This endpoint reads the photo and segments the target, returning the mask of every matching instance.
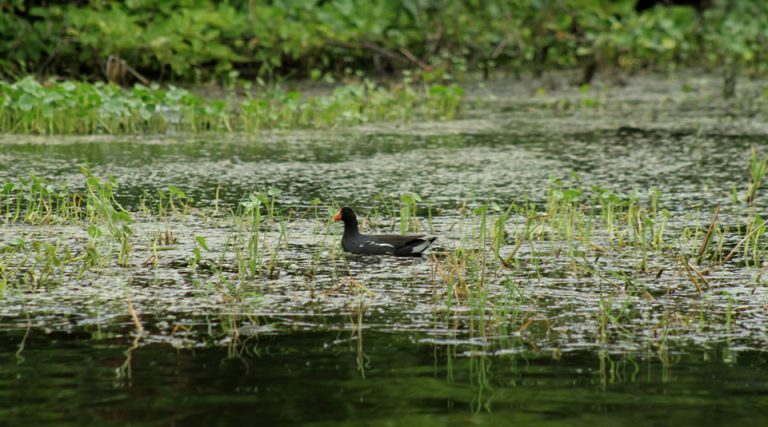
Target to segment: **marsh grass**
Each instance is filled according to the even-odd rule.
[[[444,322],[448,325],[452,313],[470,310],[469,334],[492,333],[509,336],[512,332],[508,319],[520,331],[526,330],[533,319],[525,319],[525,286],[512,279],[527,271],[537,271],[541,280],[542,269],[550,269],[557,265],[570,267],[570,274],[583,279],[591,277],[600,285],[600,299],[595,309],[596,335],[605,347],[618,340],[634,340],[638,331],[634,321],[660,311],[660,305],[653,303],[659,295],[647,282],[671,274],[679,289],[689,292],[692,298],[704,298],[716,289],[708,276],[737,258],[739,264],[759,268],[767,262],[764,238],[768,222],[752,211],[747,221],[732,227],[719,224],[721,206],[715,206],[711,213],[696,211],[684,213],[676,217],[663,207],[664,194],[658,189],[622,193],[595,186],[588,188],[555,180],[550,183],[544,202],[511,203],[506,208],[490,202],[459,210],[461,219],[451,227],[457,230],[453,247],[443,254],[432,257],[434,282],[444,287]],[[671,363],[669,340],[703,328],[712,328],[717,321],[698,312],[663,309],[652,327],[648,345],[663,364]],[[514,283],[514,291],[505,295],[495,290],[499,283]],[[730,315],[724,313],[725,326],[730,328]],[[609,264],[597,262],[602,257],[609,257]],[[617,374],[615,367],[608,367],[607,372]]]
[[[441,238],[429,258],[435,292],[435,322],[484,346],[478,352],[491,352],[495,346],[524,347],[547,338],[556,343],[558,320],[546,318],[547,308],[534,298],[534,286],[559,275],[583,292],[594,292],[589,319],[596,344],[606,349],[616,342],[639,340],[662,361],[670,361],[670,343],[692,330],[719,326],[733,331],[739,321],[735,306],[712,316],[655,302],[676,293],[703,303],[722,285],[709,278],[710,272],[726,268],[762,268],[768,257],[764,243],[767,221],[754,212],[735,225],[723,226],[719,207],[672,214],[664,208],[665,194],[659,190],[623,192],[567,181],[552,180],[541,200],[504,203],[500,200],[464,201],[453,208],[441,207],[444,215],[436,224]],[[128,212],[115,198],[120,187],[114,179],[103,179],[83,168],[83,187],[76,191],[40,178],[20,180],[4,187],[0,204],[5,227],[30,226],[37,230],[59,222],[83,228],[86,239],[63,240],[22,237],[4,240],[0,252],[0,289],[36,289],[61,285],[110,268],[140,268],[132,259],[146,260],[141,267],[180,269],[200,290],[245,310],[251,310],[279,277],[297,274],[317,298],[341,293],[355,297],[375,295],[368,283],[358,279],[338,244],[339,227],[330,220],[337,208],[316,198],[297,210],[283,206],[280,189],[266,188],[247,195],[234,207],[197,208],[182,189],[172,186],[142,201],[139,213]],[[374,201],[369,222],[408,232],[424,232],[431,202],[413,193],[384,196]],[[288,268],[293,226],[299,220],[305,222],[312,244],[302,266]],[[174,237],[170,227],[185,218],[221,225],[209,235],[205,228]],[[482,359],[471,368],[473,377],[484,393],[476,399],[481,409],[491,391]],[[179,251],[186,251],[180,265],[162,259],[162,245],[177,245]],[[136,235],[134,222],[156,222],[166,229],[152,229],[147,236]],[[610,356],[605,357],[607,376],[620,374]],[[227,330],[238,331],[237,319],[231,319]],[[364,368],[364,352],[359,348],[359,366]],[[654,280],[668,282],[666,293]],[[358,331],[363,312],[358,312]],[[332,283],[326,290],[319,284]]]
[[[280,191],[275,188],[270,188],[265,191],[249,194],[239,205],[239,210],[236,214],[236,221],[241,234],[234,236],[235,252],[239,272],[241,276],[251,279],[261,277],[264,272],[268,278],[276,278],[278,274],[278,257],[281,246],[285,246],[287,239],[287,224],[290,219],[290,213],[277,208],[276,203]],[[279,231],[276,242],[263,233],[276,225],[278,226]],[[242,239],[241,235],[245,236],[245,247],[237,243]]]
[[[107,251],[103,258],[109,258],[116,243],[118,247],[117,263],[121,266],[128,266],[130,262],[130,255],[132,246],[130,240],[132,233],[131,223],[133,217],[116,201],[114,193],[118,185],[114,178],[102,179],[94,175],[86,168],[81,169],[86,181],[86,220],[89,225],[87,229],[90,238],[101,251]]]
[[[760,187],[764,178],[768,172],[768,157],[759,157],[756,147],[752,147],[750,152],[749,171],[749,180],[747,190],[747,203],[749,206],[753,206],[757,195],[757,191]]]
[[[400,194],[400,233],[404,235],[410,232],[420,230],[420,225],[417,215],[416,217],[417,204],[422,202],[421,196],[416,193],[410,192]]]

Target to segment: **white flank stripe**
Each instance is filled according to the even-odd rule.
[[[383,247],[394,248],[394,246],[390,244],[383,243],[369,242],[363,242],[357,247],[362,248],[366,246],[378,246]]]
[[[385,247],[394,248],[394,246],[390,244],[383,243],[369,242],[369,244]]]
[[[429,246],[431,242],[428,240],[424,240],[423,242],[418,245],[412,247],[411,249],[411,253],[419,253],[423,251]]]

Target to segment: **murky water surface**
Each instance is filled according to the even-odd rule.
[[[0,150],[0,182],[36,174],[82,188],[81,164],[120,183],[116,199],[135,215],[128,266],[104,265],[81,274],[61,267],[45,286],[27,278],[5,288],[0,303],[0,425],[230,425],[234,424],[381,425],[719,425],[730,423],[766,424],[768,301],[762,268],[745,261],[698,266],[703,275],[694,281],[672,248],[643,258],[638,251],[605,251],[581,261],[563,236],[521,243],[514,267],[487,260],[480,291],[465,293],[446,280],[464,274],[446,270],[455,249],[470,250],[480,219],[471,210],[484,203],[544,202],[552,177],[586,188],[599,186],[621,193],[661,189],[660,205],[670,212],[670,235],[698,223],[704,231],[716,205],[722,205],[720,223],[738,226],[768,205],[761,199],[751,212],[731,199],[745,188],[750,146],[766,152],[766,116],[750,104],[725,105],[711,97],[711,80],[674,81],[637,79],[628,86],[587,94],[563,89],[544,96],[513,82],[475,91],[489,103],[466,114],[466,119],[448,123],[372,124],[349,130],[270,132],[254,135],[176,135],[138,139],[4,137]],[[438,235],[432,256],[414,259],[344,256],[339,249],[340,226],[328,220],[332,203],[355,206],[369,229],[398,232],[398,195],[408,192],[420,194],[420,230]],[[231,249],[239,227],[230,212],[246,194],[279,188],[278,207],[291,215],[267,226],[261,235],[264,270],[253,279],[238,279],[236,256]],[[88,239],[84,224],[26,225],[17,223],[0,227],[0,246],[7,248],[18,238],[82,249]],[[142,199],[175,185],[193,199],[194,210],[164,218],[141,212]],[[502,256],[514,252],[516,231],[526,219],[512,216]],[[6,271],[27,261],[5,254]],[[584,97],[594,96],[604,107],[584,107]],[[196,246],[201,254],[197,269],[190,266]],[[736,234],[722,238],[731,247],[740,239]],[[197,236],[205,237],[208,249],[198,247]]]

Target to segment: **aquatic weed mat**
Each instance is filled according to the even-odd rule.
[[[148,341],[164,341],[183,346],[208,345],[250,335],[301,330],[363,331],[413,334],[422,342],[446,345],[464,345],[489,354],[529,351],[559,352],[605,349],[612,353],[637,353],[727,343],[735,349],[759,349],[765,347],[767,288],[760,283],[761,267],[741,267],[731,264],[706,268],[684,264],[673,251],[655,250],[642,259],[634,246],[598,248],[611,242],[592,238],[591,248],[545,234],[517,245],[514,259],[508,258],[513,242],[500,246],[503,262],[495,259],[485,243],[477,240],[482,219],[476,216],[446,215],[434,219],[430,227],[441,237],[431,257],[421,258],[368,257],[342,254],[337,246],[338,230],[330,232],[323,218],[294,220],[282,225],[270,224],[258,235],[264,251],[252,255],[260,259],[252,272],[239,251],[247,233],[226,216],[206,216],[202,211],[194,215],[176,215],[163,221],[138,215],[133,224],[131,255],[122,266],[110,258],[83,271],[77,258],[89,238],[84,228],[71,225],[5,225],[3,248],[26,242],[27,250],[5,250],[2,259],[6,282],[0,314],[6,327],[57,330],[116,328],[129,336],[140,323]],[[518,216],[510,218],[507,233],[515,233],[526,219]],[[42,243],[55,244],[59,260],[45,259],[51,256]],[[63,251],[72,253],[67,264]]]

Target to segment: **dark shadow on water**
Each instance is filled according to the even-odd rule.
[[[7,425],[34,425],[45,423],[60,425],[359,425],[387,425],[397,413],[398,423],[510,425],[521,423],[536,425],[586,424],[619,425],[632,419],[632,425],[723,425],[749,421],[750,425],[764,425],[768,420],[763,403],[768,383],[765,354],[755,352],[741,353],[735,361],[723,362],[724,348],[693,351],[664,364],[651,355],[598,355],[592,352],[570,352],[557,357],[527,352],[502,355],[466,354],[461,347],[413,343],[418,337],[371,332],[364,334],[365,359],[358,358],[357,335],[346,332],[281,332],[241,338],[235,347],[217,346],[181,349],[162,343],[146,343],[130,352],[130,361],[126,361],[131,338],[96,338],[85,332],[46,334],[38,330],[28,335],[23,352],[15,354],[24,332],[2,334],[0,415]],[[362,359],[367,364],[363,376],[358,365]]]

